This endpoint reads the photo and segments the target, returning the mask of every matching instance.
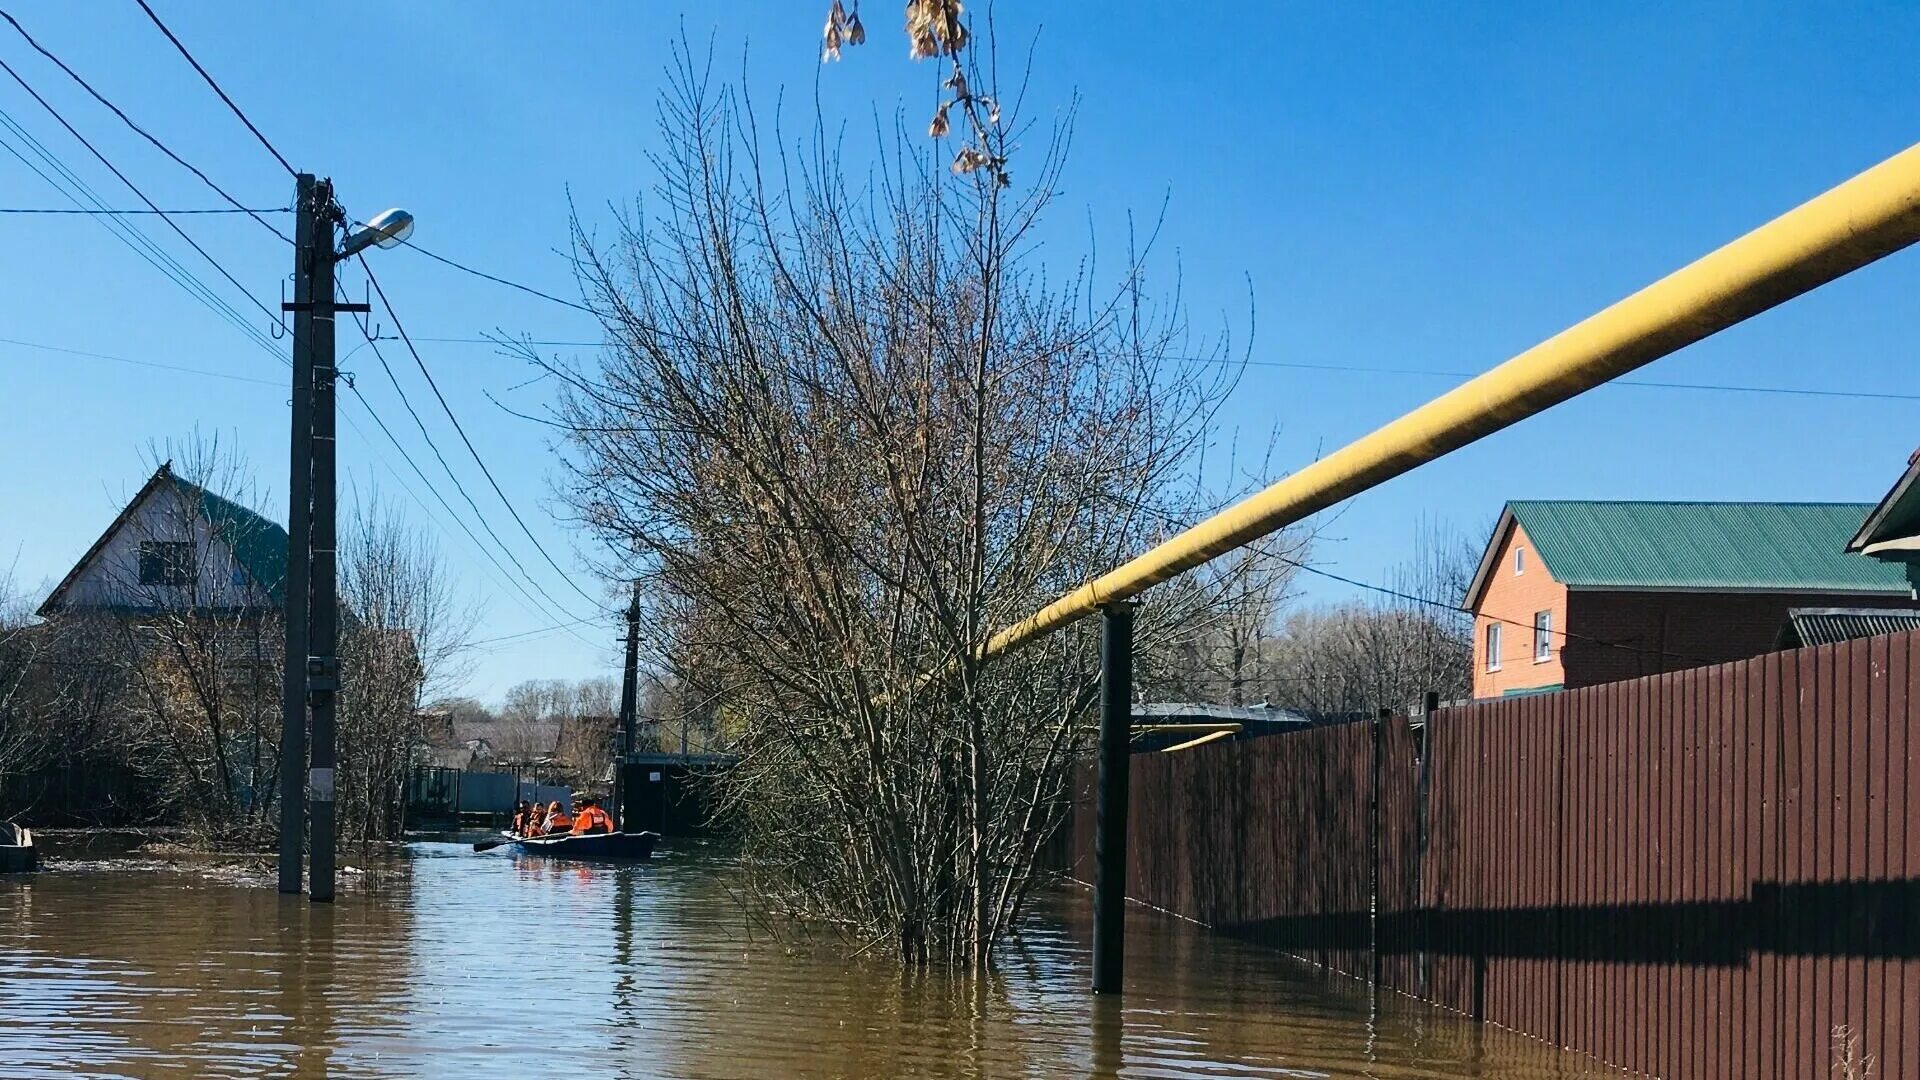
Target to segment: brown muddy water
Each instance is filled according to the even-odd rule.
[[[1487,1078],[1493,1080],[1614,1075],[1571,1055],[1392,996],[1371,1005],[1364,988],[1146,909],[1129,912],[1127,994],[1117,1003],[1088,993],[1089,896],[1066,887],[1043,897],[987,983],[905,976],[884,961],[850,960],[833,949],[774,943],[742,913],[737,870],[702,849],[665,849],[652,864],[620,867],[561,863],[426,841],[348,877],[331,907],[277,894],[269,878],[186,860],[56,860],[40,875],[0,877],[0,1076],[784,1077],[1022,1076]]]

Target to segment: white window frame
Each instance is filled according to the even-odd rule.
[[[1514,561],[1513,572],[1516,577],[1524,573],[1525,566],[1524,556],[1525,550],[1524,546],[1516,546],[1514,550]]]
[[[1486,655],[1485,668],[1486,672],[1496,672],[1501,670],[1501,658],[1500,653],[1502,642],[1501,623],[1491,622],[1487,625],[1484,637]]]
[[[1552,638],[1552,610],[1536,611],[1534,618],[1534,632],[1533,659],[1536,664],[1549,662],[1553,659]]]

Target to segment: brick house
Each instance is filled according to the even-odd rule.
[[[1873,506],[1848,503],[1513,501],[1504,507],[1464,601],[1474,617],[1473,695],[1480,698],[1572,688],[1755,656],[1772,650],[1790,609],[1906,607],[1911,599],[1902,568],[1847,554],[1844,547]]]

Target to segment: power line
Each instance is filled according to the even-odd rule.
[[[204,249],[103,154],[75,128],[4,60],[0,60],[0,70],[4,70],[124,184],[237,289],[272,321],[278,324],[278,316],[257,299],[217,260]],[[12,22],[12,17],[1,10],[0,15]]]
[[[1616,379],[1603,383],[1599,387],[1627,387],[1700,391],[1753,393],[1783,395],[1887,400],[1920,401],[1920,393],[1911,393],[1829,390],[1795,387],[1772,387],[1748,385],[1675,382],[1655,380]],[[1257,360],[1251,359],[1239,360],[1211,357],[1168,357],[1191,362],[1333,372],[1461,378],[1465,379],[1478,377],[1479,373],[1438,370]]]
[[[592,315],[600,314],[591,307],[561,298],[523,284],[479,270],[424,248],[409,239],[402,244],[431,259],[476,277],[527,293],[545,300]]]
[[[285,385],[282,381],[265,379],[125,357],[8,338],[0,338],[0,343],[19,347],[104,360],[162,370],[274,387],[284,389]]]
[[[1282,556],[1275,555],[1279,560],[1298,569],[1354,587],[1411,602],[1535,631],[1545,630],[1549,635],[1557,635],[1569,641],[1579,640],[1643,655],[1650,654],[1673,657],[1707,665],[1720,662],[1665,649],[1648,649],[1609,640],[1594,636],[1540,626],[1489,614],[1461,606],[1350,578]]]
[[[487,516],[480,511],[475,500],[454,471],[428,430],[377,343],[363,324],[359,326],[380,365],[429,448],[482,528],[523,579],[538,590],[539,584],[519,561],[493,528]],[[464,520],[414,462],[383,422],[376,416],[375,421],[403,454],[460,527],[483,553],[508,579],[514,588],[542,610],[542,617],[553,618],[553,613],[546,610],[544,604],[550,604],[563,615],[573,616],[549,596],[543,601],[521,585],[467,526]],[[353,384],[349,383],[351,391],[366,404],[364,397]]]
[[[37,52],[57,66],[98,102],[112,112],[130,128],[178,164],[187,169],[232,206],[244,212],[284,242],[291,244],[293,241],[260,216],[252,213],[240,202],[215,183],[200,170],[182,158],[169,147],[132,120],[125,112],[101,94],[89,83],[57,56],[38,43],[10,13],[0,9],[0,18],[4,18]],[[52,108],[17,75],[7,68],[10,74],[51,112]],[[135,192],[157,213],[166,218],[163,212],[135,188]],[[61,118],[61,123],[65,126],[91,150],[92,146]],[[95,150],[96,155],[120,176],[118,171]],[[128,181],[128,187],[134,186]]]
[[[1814,388],[1680,382],[1653,380],[1614,379],[1596,388],[1620,387],[1874,400],[1920,401],[1920,393],[1818,389]],[[1246,359],[1242,360],[1214,357],[1168,357],[1167,359],[1198,363],[1361,374],[1379,374],[1458,378],[1477,378],[1477,373],[1426,369],[1327,364]],[[416,341],[453,344],[528,345],[536,346],[597,348],[607,346],[609,342],[572,339],[538,339],[512,340],[483,336],[419,336]]]
[[[286,364],[267,336],[145,233],[123,218],[115,216],[93,216],[94,220],[156,269],[211,311],[227,321]],[[65,163],[4,110],[0,108],[0,126],[8,129],[62,179],[54,179],[5,139],[0,139],[0,145],[49,185],[80,207],[90,204],[97,209],[106,209],[103,199]]]
[[[404,327],[373,270],[362,255],[359,261],[382,305],[449,420],[500,500],[521,530],[546,562],[577,593],[597,608],[609,611],[613,610],[583,590],[557,562],[533,533],[482,458],[448,403]]]
[[[290,207],[266,208],[244,208],[210,208],[157,210],[143,209],[86,209],[64,208],[0,208],[0,214],[15,215],[71,215],[124,216],[161,214],[172,215],[186,215],[290,213],[294,210]]]
[[[516,581],[513,576],[486,545],[482,543],[440,490],[425,473],[414,458],[400,442],[367,398],[351,383],[347,386],[354,399],[358,401],[381,432],[400,454],[406,463],[453,520],[455,524],[474,546],[504,577],[504,582],[498,578],[495,583],[502,583],[520,593],[532,606],[520,605],[529,613],[540,619],[555,619],[554,612],[542,605],[541,600]],[[432,521],[432,512],[418,496],[414,496],[416,502]],[[566,617],[572,615],[548,597],[547,602]],[[388,469],[406,490],[405,482],[389,464]],[[343,414],[358,433],[358,425],[352,425],[351,414]],[[589,645],[595,644],[575,633],[575,637]],[[482,517],[483,528],[487,524]],[[361,432],[363,442],[367,441]]]
[[[297,172],[191,53],[178,38],[162,21],[145,0],[136,0],[143,11],[245,126],[291,176],[297,178]]]
[[[475,647],[551,633],[581,624],[598,621],[599,616],[573,620],[566,623],[559,623],[527,631],[471,641],[464,643],[470,647]]]

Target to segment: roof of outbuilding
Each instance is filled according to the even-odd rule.
[[[1899,541],[1908,540],[1920,532],[1920,451],[1916,451],[1909,459],[1907,468],[1879,504],[1872,508],[1848,543],[1847,551],[1868,553],[1882,545],[1900,547]],[[1884,557],[1899,559],[1908,557],[1908,552],[1896,551]]]
[[[1836,643],[1866,637],[1920,630],[1920,609],[1866,608],[1795,608],[1788,611],[1788,619],[1776,638],[1776,648],[1797,648]]]
[[[1468,607],[1476,602],[1489,576],[1490,560],[1515,522],[1524,530],[1536,555],[1555,581],[1570,587],[1874,594],[1905,594],[1909,589],[1901,568],[1845,553],[1847,541],[1873,506],[1855,503],[1671,502],[1541,500],[1509,502],[1468,595]]]

